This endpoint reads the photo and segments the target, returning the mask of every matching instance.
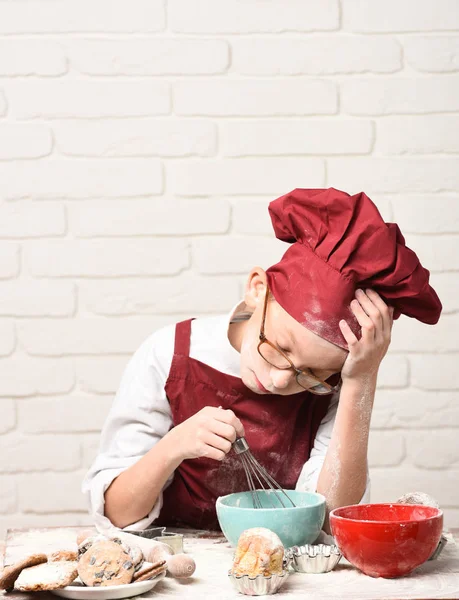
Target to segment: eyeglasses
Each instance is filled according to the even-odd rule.
[[[262,319],[259,337],[260,341],[257,348],[260,355],[267,363],[276,368],[282,370],[293,369],[296,375],[296,380],[298,385],[316,395],[325,395],[339,390],[341,386],[341,379],[337,385],[333,386],[315,376],[315,374],[309,369],[301,370],[297,369],[290,359],[285,355],[283,351],[267,339],[264,332],[269,294],[269,289],[267,286],[265,297]]]

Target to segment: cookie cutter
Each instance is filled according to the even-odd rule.
[[[166,531],[166,527],[154,527],[139,531],[129,530],[125,530],[126,532],[131,533],[140,537],[151,539],[164,543],[171,547],[175,554],[182,553],[184,552],[184,536],[185,535]]]
[[[228,576],[232,584],[237,591],[242,594],[251,596],[270,595],[277,593],[278,591],[288,578],[289,574],[287,570],[283,570],[281,574],[273,574],[270,576],[259,575],[251,578],[249,575],[235,575],[230,569]]]
[[[175,554],[184,553],[184,535],[182,534],[175,533],[163,531],[162,535],[152,538],[155,540],[166,544],[171,547]]]
[[[158,536],[163,535],[167,527],[152,527],[154,528],[149,528],[142,530],[135,530],[125,529],[124,532],[132,534],[141,537],[145,538],[154,539]]]
[[[340,560],[342,555],[337,546],[324,544],[313,545],[293,546],[286,551],[286,556],[294,570],[301,573],[319,574],[329,572],[334,569]]]

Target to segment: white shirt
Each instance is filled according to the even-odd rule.
[[[101,531],[112,529],[113,525],[104,514],[104,493],[115,478],[145,455],[173,426],[170,406],[164,389],[172,363],[175,340],[175,325],[170,325],[159,330],[146,339],[128,363],[112,406],[102,431],[99,453],[83,481],[83,492],[87,495],[95,525]],[[228,341],[228,325],[237,307],[228,315],[198,318],[192,321],[190,345],[190,356],[225,374],[240,377],[240,355]],[[319,427],[310,456],[300,474],[296,489],[306,491],[316,491],[317,483],[331,437],[337,410],[339,394],[332,396],[329,408]],[[163,503],[162,492],[148,515],[136,523],[129,525],[129,529],[144,530],[158,518]],[[369,502],[370,481],[367,474],[367,485],[361,503]],[[165,485],[163,490],[173,481],[173,474]]]

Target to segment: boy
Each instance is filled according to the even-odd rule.
[[[244,471],[230,447],[236,437],[245,436],[255,457],[283,487],[317,491],[326,497],[328,511],[340,506],[369,501],[367,454],[369,429],[379,366],[389,347],[393,322],[402,313],[430,324],[437,323],[442,305],[429,283],[429,274],[406,244],[396,224],[385,224],[373,202],[363,193],[352,196],[331,188],[327,190],[296,190],[272,202],[269,208],[276,236],[291,244],[279,263],[266,270],[255,268],[249,273],[244,300],[229,315],[191,320],[161,330],[147,339],[129,363],[103,432],[100,453],[82,485],[89,495],[95,520],[100,530],[111,526],[143,529],[153,522],[205,529],[218,528],[214,503],[218,496],[247,489]]]

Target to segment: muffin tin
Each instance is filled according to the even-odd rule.
[[[295,571],[302,573],[316,574],[329,572],[334,569],[342,557],[341,553],[336,545],[319,544],[315,545],[293,546],[286,551],[286,556]]]
[[[259,575],[253,578],[252,578],[247,575],[234,575],[231,570],[227,573],[232,584],[237,591],[242,594],[251,596],[270,595],[277,593],[280,588],[289,576],[288,570],[283,570],[281,574],[275,574],[268,576]]]

